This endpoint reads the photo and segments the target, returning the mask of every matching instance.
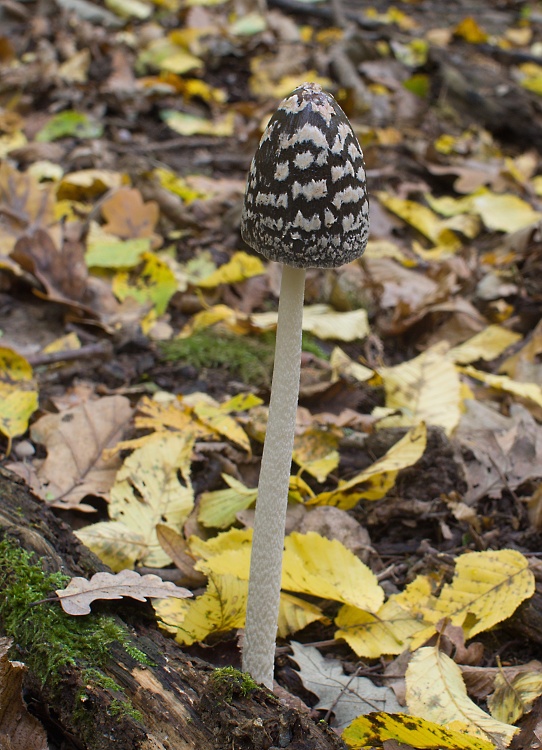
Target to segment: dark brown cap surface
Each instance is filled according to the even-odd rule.
[[[324,92],[318,84],[304,83],[282,102],[272,117],[262,138],[250,168],[241,222],[241,233],[246,243],[271,260],[282,262],[294,267],[335,267],[350,262],[363,254],[368,238],[369,212],[363,156],[359,143],[346,116],[333,97]]]

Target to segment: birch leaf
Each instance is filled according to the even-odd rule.
[[[142,575],[132,570],[125,569],[116,574],[105,572],[99,572],[93,575],[90,581],[82,577],[73,577],[65,589],[56,591],[63,609],[69,615],[85,615],[90,613],[91,609],[90,604],[97,599],[120,599],[125,596],[141,601],[151,598],[165,598],[169,597],[184,598],[192,596],[191,592],[184,588],[178,587],[173,582],[165,582],[157,576],[152,574]]]
[[[496,551],[472,552],[462,555],[458,558],[452,583],[444,586],[436,604],[437,609],[443,617],[449,617],[453,624],[463,626],[466,637],[470,638],[490,628],[511,616],[520,604],[534,593],[535,587],[534,575],[529,568],[527,559],[518,551],[509,549]]]
[[[211,576],[206,592],[192,601],[181,599],[169,599],[153,602],[153,606],[163,625],[167,630],[176,634],[176,641],[186,646],[204,640],[210,634],[224,633],[244,626],[248,586],[248,582],[229,575]]]
[[[222,480],[228,485],[227,489],[205,492],[200,495],[199,502],[198,521],[206,527],[227,528],[235,522],[239,511],[247,509],[256,501],[257,493],[257,488],[248,488],[239,481],[226,474],[222,474]]]
[[[468,376],[476,379],[497,390],[505,392],[533,402],[539,406],[542,406],[542,387],[536,383],[528,382],[518,382],[507,376],[501,375],[496,375],[480,371],[471,366],[461,367],[460,371]]]
[[[494,719],[475,704],[468,696],[459,666],[449,657],[434,647],[423,647],[416,652],[410,662],[406,672],[406,694],[408,707],[413,714],[441,724],[449,724],[453,722],[459,722],[467,726],[468,733],[485,740],[489,740],[499,747],[508,746],[517,730],[517,728]]]
[[[192,510],[194,501],[193,492],[190,482],[190,462],[194,439],[192,433],[156,433],[154,438],[131,454],[118,472],[110,494],[110,517],[123,523],[145,539],[146,550],[141,561],[152,568],[169,564],[171,560],[161,547],[156,536],[156,526],[161,522],[178,529]],[[179,470],[184,482],[179,481],[178,474]]]
[[[424,641],[434,633],[434,620],[440,619],[440,615],[432,616],[435,601],[432,595],[430,580],[424,576],[418,576],[403,592],[391,596],[375,614],[371,613],[350,605],[342,606],[334,622],[340,628],[335,633],[335,638],[343,638],[358,656],[368,658],[377,658],[383,655],[394,655],[402,653],[411,643],[413,636],[423,633]]]
[[[487,741],[452,730],[421,718],[401,713],[394,714],[376,713],[372,713],[355,719],[342,733],[342,738],[348,747],[354,750],[364,750],[369,747],[381,750],[388,747],[388,741],[398,743],[406,748],[416,748],[420,750],[494,750],[494,744]]]
[[[382,368],[379,373],[383,380],[386,394],[386,408],[398,411],[398,415],[388,416],[379,423],[384,427],[397,426],[410,426],[424,420],[425,424],[441,426],[448,436],[458,424],[461,414],[461,400],[459,376],[452,362],[447,359],[448,343],[439,342],[414,359],[390,368]]]
[[[285,551],[283,559],[282,588],[291,591],[299,592],[354,605],[372,611],[378,611],[384,599],[384,593],[372,571],[349,550],[337,540],[330,540],[321,536],[315,532],[304,534],[294,532],[285,539]]]
[[[459,345],[449,350],[446,356],[451,361],[457,364],[466,364],[481,359],[486,361],[490,361],[498,357],[509,347],[521,339],[521,335],[513,332],[499,325],[490,325],[479,333],[473,336]]]
[[[359,500],[377,500],[385,496],[388,491],[394,486],[399,471],[416,463],[422,456],[426,447],[427,435],[426,424],[422,423],[412,429],[387,451],[383,457],[348,481],[340,481],[336,490],[321,493],[306,501],[306,505],[330,505],[346,510],[353,508]]]
[[[503,671],[497,674],[494,686],[495,690],[488,700],[488,707],[493,718],[510,724],[514,723],[526,713],[530,711],[534,702],[542,693],[542,673],[533,671],[516,675],[509,680]]]
[[[321,609],[315,605],[285,592],[281,592],[278,625],[278,635],[283,638],[302,629],[312,622],[320,620],[327,620]]]

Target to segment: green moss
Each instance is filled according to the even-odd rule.
[[[234,695],[239,694],[246,698],[252,691],[257,690],[259,686],[248,673],[242,672],[230,666],[215,669],[211,674],[210,679],[214,689],[218,692],[229,702],[233,699]]]
[[[127,716],[136,721],[143,722],[143,717],[140,711],[134,708],[130,700],[130,699],[123,700],[113,699],[110,704],[108,709],[110,714],[113,716],[118,716],[119,718]]]
[[[259,387],[270,386],[275,344],[275,334],[271,332],[255,336],[245,336],[219,332],[210,328],[195,333],[188,338],[159,343],[162,358],[167,361],[183,361],[199,370],[203,368],[225,368],[244,382]],[[319,357],[328,359],[328,355],[311,335],[303,333],[302,349]]]
[[[14,639],[14,648],[18,656],[39,679],[53,688],[59,683],[64,668],[76,665],[83,670],[83,679],[110,690],[122,692],[122,688],[100,671],[110,657],[110,650],[113,643],[118,642],[135,658],[142,663],[149,663],[148,659],[139,649],[132,647],[129,632],[110,616],[92,614],[82,617],[76,617],[65,614],[58,602],[42,601],[54,595],[54,591],[65,587],[70,578],[60,573],[46,573],[34,555],[21,548],[15,542],[5,539],[0,542],[0,620],[4,633]]]

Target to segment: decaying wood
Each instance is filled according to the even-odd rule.
[[[63,671],[60,689],[41,684],[31,672],[26,679],[26,699],[62,747],[85,750],[150,750],[265,750],[278,747],[293,750],[336,750],[345,746],[330,729],[316,725],[305,715],[285,705],[267,691],[257,689],[245,697],[233,688],[225,695],[210,677],[214,667],[198,659],[188,657],[174,642],[159,631],[144,605],[134,605],[121,600],[111,610],[122,614],[123,620],[134,637],[135,645],[150,657],[155,666],[145,666],[132,659],[120,645],[111,649],[110,661],[102,670],[125,690],[126,695],[143,718],[140,722],[128,715],[117,716],[110,708],[115,696],[108,690],[87,684],[78,665]],[[61,570],[69,575],[89,577],[98,571],[107,569],[76,538],[69,527],[61,521],[43,504],[34,499],[20,480],[0,468],[0,538],[9,537],[46,560],[48,572]],[[81,690],[86,698],[81,705]]]

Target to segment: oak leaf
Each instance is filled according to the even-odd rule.
[[[116,574],[105,572],[97,572],[89,581],[82,577],[73,577],[65,589],[56,591],[63,609],[69,615],[85,615],[91,612],[90,604],[97,599],[119,599],[126,596],[143,602],[148,598],[184,598],[192,596],[191,592],[170,582],[165,582],[157,576],[152,574],[142,575],[132,570],[126,569]]]

